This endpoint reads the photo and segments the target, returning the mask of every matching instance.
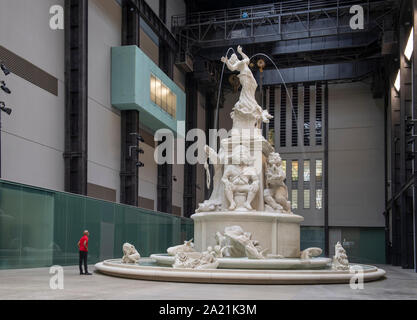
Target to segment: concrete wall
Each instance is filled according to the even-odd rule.
[[[59,190],[64,190],[64,105],[64,30],[51,30],[49,26],[50,15],[49,8],[54,5],[64,5],[64,0],[44,0],[40,1],[26,0],[1,0],[0,5],[0,44],[12,52],[40,68],[58,79],[58,97],[13,74],[6,77],[1,74],[0,78],[5,80],[13,94],[5,96],[1,93],[1,99],[14,109],[10,117],[2,112],[2,178],[32,185]]]
[[[372,96],[369,85],[361,83],[329,85],[329,226],[367,226],[380,227],[384,226],[384,218],[382,214],[384,210],[384,107],[382,99],[374,100]]]
[[[157,65],[159,65],[159,48],[157,44],[148,36],[142,28],[140,30],[140,47],[153,62]]]
[[[88,30],[89,34],[88,67],[88,140],[88,182],[116,190],[116,200],[120,200],[120,175],[121,129],[120,112],[111,106],[111,47],[121,45],[121,34],[122,16],[121,7],[113,0],[89,0],[89,23]]]

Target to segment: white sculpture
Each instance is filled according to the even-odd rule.
[[[227,66],[230,71],[239,71],[238,77],[242,87],[240,96],[238,101],[234,106],[231,116],[234,122],[234,127],[239,128],[260,128],[261,124],[261,120],[267,124],[272,117],[267,111],[262,109],[258,104],[255,98],[255,93],[258,85],[249,67],[250,61],[249,57],[243,53],[242,47],[238,45],[237,52],[244,58],[240,61],[235,53],[230,58],[222,57],[221,60]]]
[[[210,147],[207,144],[204,149],[205,149],[207,159],[210,159],[214,169],[213,182],[213,190],[211,195],[209,199],[200,204],[196,211],[197,212],[220,211],[222,207],[223,198],[224,194],[224,186],[221,181],[223,173],[224,157],[224,150],[220,147],[218,154]],[[207,188],[210,188],[211,181],[211,177],[208,168],[208,163],[206,162],[205,166],[207,178]]]
[[[320,248],[314,247],[303,250],[300,254],[300,257],[302,260],[311,259],[312,257],[316,257],[322,254],[322,249]]]
[[[239,45],[237,52],[243,57],[240,61],[235,53],[229,59],[225,56],[221,59],[231,71],[239,71],[238,78],[242,87],[238,101],[234,105],[231,115],[233,123],[230,135],[221,139],[219,152],[205,145],[206,158],[214,165],[213,177],[208,169],[208,161],[205,165],[208,188],[213,182],[213,191],[209,199],[200,204],[194,216],[196,247],[199,252],[205,250],[217,258],[228,257],[248,257],[252,259],[269,259],[292,258],[307,260],[319,254],[313,249],[300,253],[300,224],[304,217],[291,213],[291,204],[288,199],[288,189],[285,183],[286,176],[281,157],[262,135],[261,129],[262,123],[268,123],[272,116],[258,104],[255,98],[257,83],[249,67],[249,59]],[[257,241],[251,239],[251,233],[238,229],[228,229],[230,225],[242,226],[257,235]],[[269,247],[271,252],[266,255],[259,244]],[[217,244],[212,243],[215,236]],[[216,232],[224,229],[225,233]]]
[[[228,257],[247,257],[251,259],[266,259],[264,253],[266,250],[265,248],[264,251],[257,240],[252,240],[252,234],[249,232],[244,232],[240,226],[231,226],[225,228],[223,236],[220,232],[216,232],[216,239],[218,246],[217,251],[221,251],[221,257],[225,256]]]
[[[226,197],[230,204],[229,209],[232,211],[236,209],[245,210],[253,210],[251,204],[252,201],[255,197],[259,189],[259,180],[256,169],[253,165],[253,159],[251,158],[249,150],[243,145],[238,145],[234,147],[231,158],[232,158],[232,164],[226,166],[222,179],[224,186]]]
[[[219,263],[213,255],[206,252],[202,253],[198,252],[180,252],[175,255],[175,261],[172,268],[200,269],[215,269],[218,267]]]
[[[264,190],[265,210],[268,211],[274,211],[286,213],[291,213],[291,204],[288,200],[288,189],[284,182],[286,178],[286,174],[282,166],[282,159],[278,153],[271,153],[268,158],[267,167],[265,171],[266,181],[267,188]]]
[[[195,252],[194,248],[194,244],[192,243],[193,239],[192,239],[188,241],[185,241],[183,245],[179,245],[172,247],[168,248],[167,251],[168,255],[173,256],[174,256],[179,253],[190,252]]]
[[[333,258],[332,269],[337,270],[349,270],[349,264],[347,255],[345,250],[340,243],[339,241],[335,246],[335,255]]]
[[[128,243],[124,243],[123,246],[123,252],[122,263],[127,263],[125,264],[132,263],[138,263],[141,257],[139,253],[135,248],[134,245]]]

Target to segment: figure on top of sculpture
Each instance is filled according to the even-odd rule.
[[[243,60],[239,60],[236,54],[232,54],[230,58],[222,57],[221,62],[225,63],[230,71],[240,71],[238,76],[242,88],[238,102],[235,104],[231,116],[235,123],[236,121],[240,123],[247,123],[245,120],[254,119],[248,123],[253,125],[253,129],[255,127],[259,129],[261,126],[261,122],[268,123],[272,116],[258,104],[255,98],[255,93],[258,85],[249,67],[250,61],[249,57],[243,53],[242,47],[238,45],[237,52],[242,56]]]
[[[243,145],[236,145],[233,149],[231,157],[233,163],[226,166],[222,179],[224,186],[225,194],[226,198],[230,204],[229,210],[241,209],[246,210],[253,210],[251,204],[255,197],[259,189],[259,179],[257,171],[253,164],[254,160],[250,155],[249,149]]]

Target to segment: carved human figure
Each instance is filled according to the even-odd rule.
[[[226,238],[226,242],[229,247],[228,253],[233,257],[247,257],[250,259],[265,259],[264,253],[266,250],[265,248],[264,251],[257,240],[252,240],[252,235],[250,232],[246,232],[239,226],[231,226],[225,228],[224,233],[224,237]]]
[[[231,114],[232,120],[238,114],[248,118],[254,117],[257,128],[260,127],[261,120],[267,124],[272,117],[272,116],[258,104],[255,98],[255,93],[258,85],[249,67],[250,61],[249,57],[244,53],[241,46],[238,46],[237,51],[242,57],[244,59],[239,60],[236,54],[232,54],[230,58],[222,57],[221,60],[227,66],[230,71],[239,71],[238,77],[242,88],[238,102],[234,106],[233,111]]]
[[[311,257],[316,257],[320,255],[322,253],[322,249],[320,248],[315,247],[311,247],[304,250],[300,253],[300,258],[303,260],[307,260],[313,258]]]
[[[206,153],[207,159],[210,159],[214,169],[213,182],[213,190],[211,195],[209,199],[200,204],[196,211],[197,212],[218,211],[221,209],[223,196],[224,192],[224,187],[221,181],[223,173],[224,157],[224,152],[223,148],[220,148],[218,154],[210,147],[207,144],[204,149]],[[208,181],[207,182],[207,187],[210,188],[210,174],[207,164],[206,168]]]
[[[139,260],[141,256],[140,255],[133,245],[129,243],[124,243],[122,249],[123,247],[123,252],[122,263],[137,263]]]
[[[178,253],[182,252],[195,252],[193,241],[193,239],[192,239],[188,241],[184,241],[184,244],[171,247],[167,249],[167,251],[168,255],[173,256],[174,256]]]
[[[286,213],[291,213],[291,204],[288,200],[288,189],[284,182],[286,178],[286,174],[282,166],[282,159],[278,153],[271,153],[268,158],[266,170],[265,169],[266,183],[267,187],[264,191],[264,198],[266,206],[266,211],[282,211]]]
[[[215,257],[211,254],[207,252],[199,253],[201,252],[180,252],[175,255],[174,265],[173,263],[173,268],[197,269],[215,269],[218,267],[219,263]]]
[[[246,194],[246,200],[243,204],[244,208],[249,210],[253,210],[251,204],[259,189],[259,180],[256,169],[253,165],[254,161],[250,155],[248,148],[242,145],[238,145],[233,149],[231,158],[233,163],[226,166],[222,179],[223,183],[224,183],[225,195],[230,204],[229,210],[235,210],[237,205],[235,199],[235,193]]]

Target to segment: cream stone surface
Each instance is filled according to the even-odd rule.
[[[174,256],[178,254],[179,253],[191,252],[195,252],[196,251],[194,248],[193,239],[184,242],[184,244],[171,247],[167,249],[167,253],[172,256]]]
[[[199,204],[195,214],[190,217],[194,220],[194,244],[190,241],[168,249],[168,254],[155,254],[150,256],[156,261],[152,264],[128,265],[116,260],[107,260],[95,266],[100,272],[121,277],[167,281],[217,283],[255,284],[348,283],[357,276],[358,270],[362,273],[364,281],[372,281],[385,276],[385,271],[372,266],[360,265],[349,265],[346,253],[339,243],[336,247],[336,255],[333,259],[318,257],[322,252],[322,248],[308,248],[300,253],[300,224],[304,218],[291,212],[285,173],[280,155],[262,135],[262,123],[268,123],[272,116],[257,103],[255,96],[257,84],[249,67],[249,59],[239,45],[237,52],[243,57],[240,61],[235,53],[230,58],[224,57],[220,60],[232,71],[239,71],[238,77],[242,87],[239,98],[235,105],[231,114],[233,125],[230,136],[221,139],[219,149],[205,146],[206,162],[204,166],[207,176],[206,183],[208,187],[213,183],[213,191],[208,199]],[[213,166],[213,178],[209,169],[209,161]]]
[[[118,258],[113,260],[107,260],[96,264],[95,269],[105,274],[120,277],[135,279],[163,281],[205,283],[223,283],[246,284],[312,284],[335,283],[349,283],[356,273],[349,270],[338,271],[329,269],[319,270],[259,270],[237,269],[175,269],[171,267],[163,267],[143,265],[132,265],[122,264]],[[360,268],[363,272],[363,279],[365,282],[380,279],[385,275],[385,271],[376,267],[365,265],[355,265],[351,268]]]
[[[122,263],[131,263],[133,264],[138,263],[141,257],[139,253],[133,245],[129,243],[124,243],[123,246],[123,251],[124,255],[122,258]]]
[[[232,212],[226,211],[222,212],[196,213],[192,217],[194,224],[194,242],[196,251],[204,251],[209,245],[214,247],[217,243],[215,238],[216,232],[222,231],[227,227],[238,225],[245,231],[251,232],[253,238],[259,241],[260,245],[264,248],[268,248],[267,253],[293,258],[300,258],[300,229],[299,225],[303,221],[303,217],[297,215],[268,212]]]
[[[215,269],[218,267],[219,263],[216,258],[212,255],[208,253],[192,252],[180,252],[175,255],[174,260],[172,267],[176,269],[180,268],[189,269]]]
[[[223,269],[274,269],[278,270],[297,269],[324,269],[330,266],[332,260],[329,258],[312,258],[304,260],[305,259],[291,258],[284,258],[274,259],[270,258],[262,259],[250,259],[246,257],[239,258],[222,257],[224,258],[217,258],[218,264],[219,262],[218,268]],[[175,259],[174,257],[161,254],[154,254],[149,257],[156,261],[158,265],[173,266]]]

